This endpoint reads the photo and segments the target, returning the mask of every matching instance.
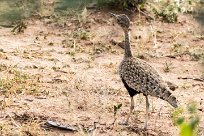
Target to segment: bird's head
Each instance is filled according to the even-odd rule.
[[[119,26],[121,26],[124,31],[128,31],[130,26],[130,20],[127,15],[123,14],[117,14],[119,15],[112,13],[110,13],[116,20]]]

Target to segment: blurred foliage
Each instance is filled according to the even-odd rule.
[[[177,21],[178,13],[178,8],[175,3],[170,3],[172,4],[166,3],[164,3],[163,8],[153,8],[153,11],[156,16],[157,17],[161,17],[163,21],[170,23],[176,22]]]
[[[67,10],[69,8],[74,9],[78,9],[83,7],[88,4],[93,2],[95,0],[60,0],[56,3],[55,7],[55,11],[63,10]]]
[[[24,18],[28,17],[40,7],[40,0],[0,0],[0,25],[3,25],[8,26],[13,24],[17,21],[19,21]]]
[[[179,126],[180,132],[180,136],[194,136],[198,134],[198,130],[199,120],[200,120],[198,114],[197,115],[197,110],[195,102],[194,102],[187,104],[187,110],[185,110],[182,108],[180,108],[176,109],[172,115],[172,119],[175,125]]]
[[[144,4],[147,1],[145,0],[58,0],[60,1],[56,3],[55,8],[55,12],[57,12],[69,9],[76,9],[80,10],[84,8],[85,6],[99,8],[110,8],[111,6],[111,9],[119,9],[121,10],[135,8],[136,6]]]
[[[105,6],[103,5],[107,6],[108,5],[112,7],[117,7],[117,9],[129,9],[137,7],[138,5],[142,5],[146,3],[147,0],[97,0],[97,4],[100,6]]]
[[[204,12],[203,3],[204,0],[200,0],[201,4],[196,6],[199,0],[185,0],[186,1],[178,0],[167,0],[169,1],[163,0],[53,0],[50,5],[50,1],[42,0],[0,0],[0,25],[10,26],[11,25],[16,24],[16,22],[20,22],[21,20],[30,16],[34,13],[37,13],[42,16],[50,16],[55,13],[59,15],[59,17],[63,16],[74,15],[78,14],[74,11],[82,10],[86,7],[92,7],[96,8],[105,7],[111,7],[111,9],[130,10],[134,11],[139,9],[148,13],[145,13],[155,18],[161,18],[163,21],[171,23],[176,22],[179,13],[191,13],[196,10],[195,18],[204,26],[204,18],[203,20]]]
[[[152,7],[151,7],[149,12],[153,12],[155,16],[155,17],[160,18],[165,22],[172,23],[177,22],[178,14],[181,13],[191,13],[195,11],[199,2],[198,0],[184,0],[186,1],[172,0],[167,1],[165,0],[160,0],[160,1],[155,3],[151,3]]]
[[[203,28],[203,32],[204,30],[204,0],[201,0],[199,4],[197,4],[197,6],[196,11],[194,15],[196,19],[201,25]]]
[[[138,4],[142,4],[146,2],[146,0],[60,0],[57,5],[57,10],[59,9],[64,10],[68,8],[74,8],[72,7],[76,8],[77,6],[77,8],[84,5],[88,4],[93,3],[97,4],[99,7],[106,6],[113,6],[117,8],[117,9],[120,8],[122,9],[134,7],[138,5]]]

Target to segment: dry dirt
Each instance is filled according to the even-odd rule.
[[[145,114],[145,101],[142,95],[135,96],[135,108],[130,120],[130,126],[121,126],[116,124],[123,120],[129,111],[130,102],[130,98],[119,77],[117,70],[119,64],[123,56],[123,49],[116,45],[111,44],[115,41],[119,42],[123,40],[123,35],[122,31],[106,13],[96,12],[90,12],[85,21],[80,23],[78,19],[67,19],[60,23],[47,18],[43,19],[39,19],[33,18],[27,21],[27,28],[23,33],[15,34],[11,33],[11,28],[0,28],[0,51],[1,79],[9,80],[13,75],[12,70],[29,75],[30,79],[22,84],[29,84],[24,91],[15,90],[17,80],[10,84],[14,89],[7,93],[3,92],[1,81],[1,104],[0,121],[1,135],[27,135],[72,136],[85,135],[81,132],[70,132],[53,129],[44,129],[41,125],[48,120],[53,120],[65,124],[74,125],[81,124],[87,127],[93,125],[93,122],[98,122],[97,127],[94,133],[99,136],[145,135],[174,136],[179,134],[179,129],[172,124],[171,114],[174,109],[166,102],[156,98],[150,97],[150,113],[147,132],[142,131]],[[142,57],[154,67],[156,68],[164,79],[178,85],[178,89],[172,92],[177,98],[180,104],[184,107],[191,101],[197,101],[198,114],[201,116],[200,125],[200,134],[204,136],[204,82],[187,79],[177,79],[180,77],[194,77],[199,78],[203,75],[202,71],[203,69],[202,60],[198,60],[192,55],[204,50],[204,41],[202,36],[199,32],[199,26],[195,20],[189,15],[180,15],[178,23],[174,23],[170,24],[159,21],[152,23],[147,22],[144,18],[138,19],[138,16],[132,17],[131,32],[132,51],[135,57]],[[122,104],[116,115],[116,121],[115,125],[112,124],[114,120],[114,105]],[[37,88],[36,92],[28,89],[31,85]],[[175,55],[178,53],[182,53],[174,58],[164,56]],[[191,53],[192,54],[185,54],[185,50]]]

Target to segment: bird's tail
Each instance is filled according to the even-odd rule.
[[[173,96],[171,92],[170,91],[170,90],[167,85],[161,85],[161,90],[159,92],[159,97],[164,100],[166,101],[175,108],[179,107],[178,106],[178,102],[175,96]]]

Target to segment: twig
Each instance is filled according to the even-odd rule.
[[[154,46],[153,48],[157,48],[158,47],[157,40],[157,32],[155,27],[153,25],[151,20],[150,26],[153,38]],[[155,20],[152,22],[155,23]]]
[[[178,34],[174,37],[172,41],[175,41],[176,38],[182,34],[180,33]]]
[[[178,79],[185,79],[183,80],[190,79],[192,80],[204,82],[204,78],[198,78],[186,77],[178,77]]]
[[[7,114],[10,118],[11,119],[13,124],[17,127],[20,128],[21,126],[17,124],[15,120],[13,118],[8,112]]]
[[[44,124],[47,126],[55,128],[62,130],[73,131],[77,131],[77,128],[73,127],[69,125],[63,125],[57,122],[53,121],[48,121]]]
[[[145,16],[150,18],[151,20],[155,20],[155,18],[140,10],[140,9],[137,5],[136,7],[139,12],[140,13],[141,13]]]
[[[89,127],[87,128],[82,125],[78,124],[78,132],[79,130],[82,134],[86,134],[86,133],[90,135],[90,133],[94,132],[94,131],[96,128],[96,123],[97,123],[99,122],[94,122],[92,127]]]
[[[166,55],[163,57],[176,58],[177,56],[190,55],[190,52],[182,52],[184,53],[171,54]]]
[[[11,25],[7,24],[9,25],[4,24],[0,24],[1,27],[10,28],[14,27],[16,25]]]
[[[140,19],[140,13],[144,15],[146,18],[146,19],[150,18],[151,20],[155,20],[155,17],[153,17],[149,15],[147,14],[149,13],[146,13],[140,10],[140,9],[137,5],[136,8],[132,9],[134,10],[130,10],[126,8],[125,9],[125,10],[131,13],[133,13],[137,10],[139,13],[139,21]]]
[[[46,122],[45,125],[46,126],[54,128],[61,130],[65,130],[73,132],[78,131],[79,131],[83,133],[89,133],[93,132],[96,128],[96,123],[97,123],[99,122],[94,122],[92,127],[85,128],[83,125],[79,124],[76,126],[77,125],[73,126],[69,125],[64,125],[55,121],[52,121],[50,120]]]

